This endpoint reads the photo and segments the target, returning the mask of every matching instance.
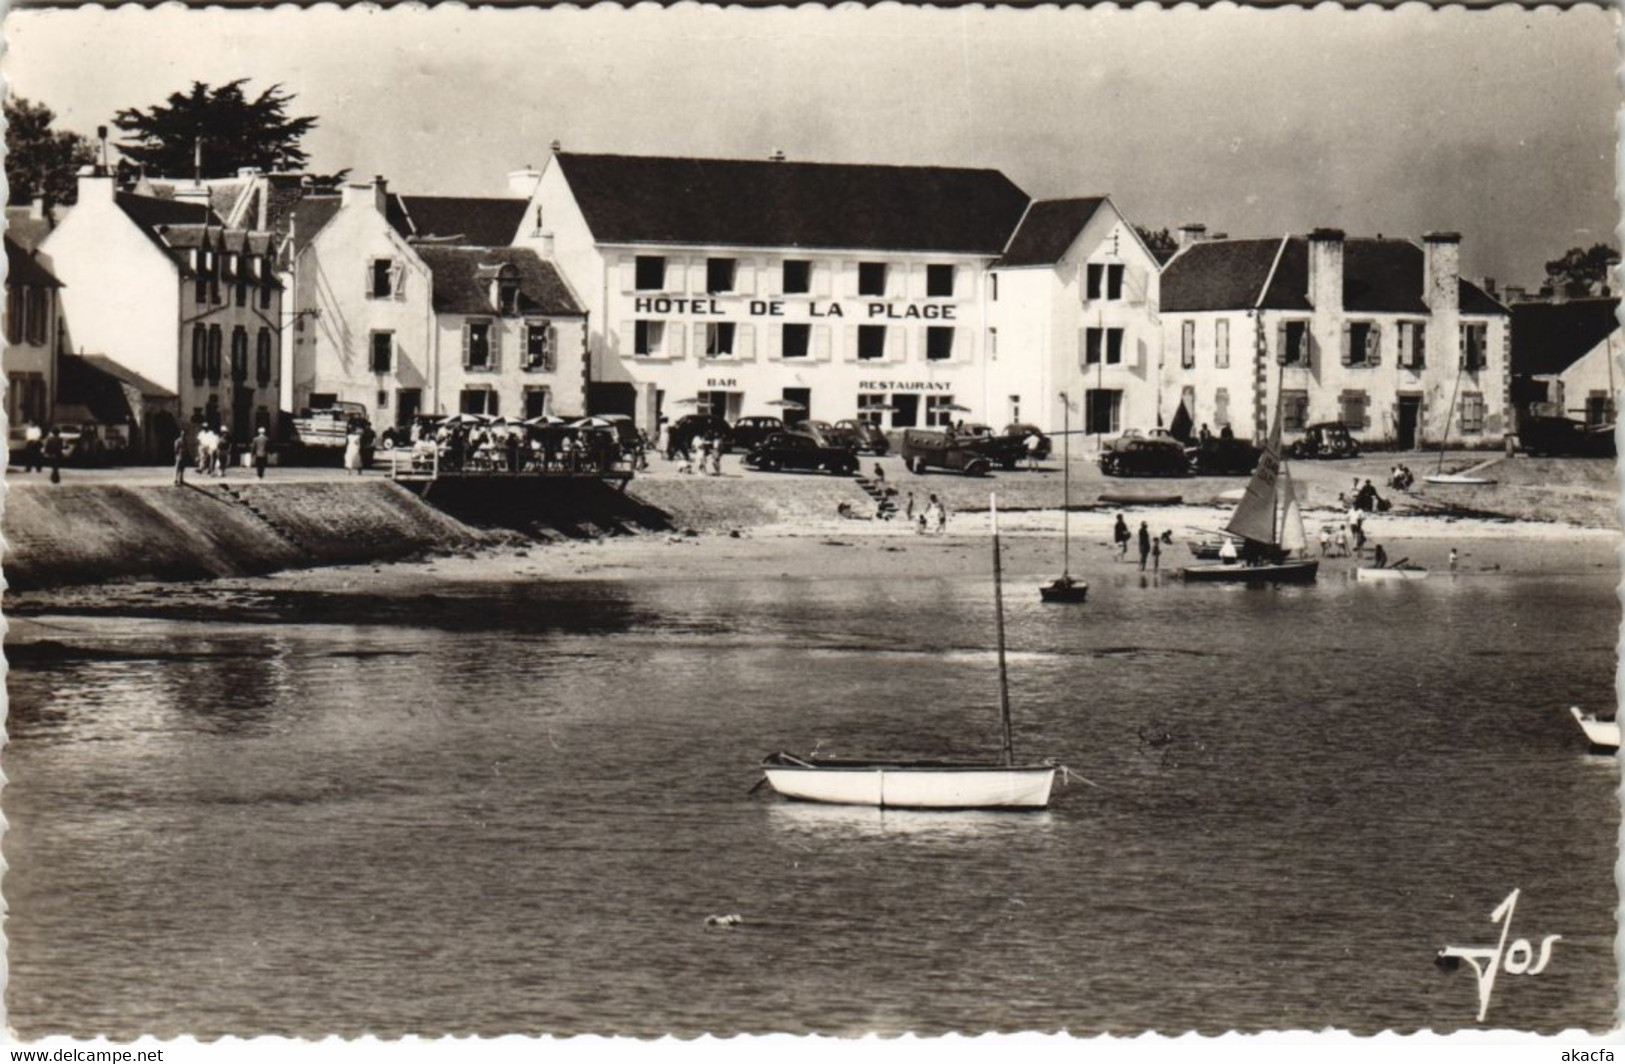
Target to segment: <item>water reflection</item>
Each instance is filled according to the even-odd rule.
[[[840,842],[863,838],[886,838],[928,841],[996,841],[1016,834],[1026,838],[1047,836],[1054,827],[1054,814],[1049,810],[1028,812],[904,810],[775,801],[766,807],[772,829],[793,839],[800,838]]]

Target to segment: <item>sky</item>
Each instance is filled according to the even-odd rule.
[[[1462,231],[1463,272],[1511,283],[1538,284],[1545,262],[1574,247],[1615,238],[1616,13],[1599,9],[1398,10],[1182,8],[988,10],[882,7],[735,9],[643,6],[536,10],[456,8],[213,10],[90,7],[10,12],[3,70],[15,93],[52,106],[60,126],[91,135],[122,106],[148,107],[196,79],[217,83],[248,76],[251,90],[279,82],[298,96],[294,110],[322,120],[306,143],[314,170],[386,175],[394,189],[422,194],[502,195],[508,170],[544,163],[552,140],[573,151],[763,158],[776,148],[799,160],[997,167],[1035,198],[1108,193],[1131,220],[1154,229],[1195,221],[1235,236],[1263,236],[1333,225],[1353,235],[1417,236],[1433,228]]]

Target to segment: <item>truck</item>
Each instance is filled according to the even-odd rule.
[[[363,463],[370,463],[372,456],[372,431],[365,407],[359,403],[339,401],[330,407],[302,410],[299,416],[291,420],[291,445],[297,451],[304,452],[312,458],[331,458],[341,462],[350,432],[357,429],[363,430]]]
[[[1016,459],[1004,444],[1003,438],[985,433],[961,432],[950,429],[908,429],[903,432],[902,444],[899,452],[907,468],[916,473],[923,473],[929,468],[940,468],[978,476],[989,473],[995,465],[1013,469]]]

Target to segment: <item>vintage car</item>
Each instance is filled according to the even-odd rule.
[[[65,464],[80,466],[92,466],[105,465],[120,460],[129,449],[127,426],[94,422],[60,426],[59,433],[63,448],[62,458]]]
[[[1184,448],[1175,438],[1162,430],[1143,433],[1137,430],[1130,430],[1104,444],[1100,459],[1102,472],[1110,476],[1183,476],[1191,474],[1191,465]]]
[[[877,426],[868,422],[855,419],[843,419],[835,423],[831,432],[832,442],[838,442],[860,452],[868,452],[880,457],[886,454],[890,451],[890,443],[884,432]]]
[[[811,436],[798,432],[782,432],[773,435],[747,453],[743,460],[746,466],[764,471],[797,470],[824,470],[837,475],[850,476],[857,471],[859,464],[856,454],[849,448],[827,445]]]
[[[1008,437],[1012,437],[1022,440],[1024,455],[1025,453],[1026,439],[1035,433],[1039,438],[1039,444],[1037,450],[1032,456],[1041,459],[1047,459],[1052,453],[1053,446],[1051,438],[1035,425],[1028,423],[1013,423],[1004,427],[1003,434]]]
[[[962,423],[953,431],[958,437],[979,440],[983,452],[996,465],[1007,470],[1015,469],[1026,456],[1025,437],[994,433],[990,426],[978,423]]]
[[[1354,458],[1359,456],[1359,447],[1343,422],[1325,422],[1309,425],[1302,438],[1293,442],[1288,448],[1290,458],[1301,459],[1323,458],[1328,459]]]
[[[1588,425],[1581,421],[1564,417],[1544,416],[1526,416],[1520,424],[1518,434],[1520,444],[1526,453],[1533,456],[1570,456],[1613,457],[1616,453],[1614,426],[1610,424]]]
[[[1246,441],[1232,438],[1211,437],[1204,443],[1186,448],[1186,454],[1193,471],[1200,475],[1250,475],[1256,468],[1262,450]]]
[[[920,475],[930,468],[940,468],[979,476],[990,472],[994,466],[1004,464],[1006,455],[996,444],[1000,438],[994,437],[982,427],[982,431],[943,429],[908,429],[904,431],[899,453],[908,469]]]
[[[728,421],[714,415],[688,414],[678,419],[669,429],[668,458],[679,452],[689,452],[699,438],[709,435],[721,437],[725,453],[732,442],[732,431]]]
[[[748,451],[763,443],[773,435],[787,431],[786,425],[781,418],[774,416],[748,416],[740,418],[733,426],[731,439],[734,446]]]

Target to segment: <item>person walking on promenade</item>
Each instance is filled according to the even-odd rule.
[[[63,455],[64,445],[58,428],[53,426],[43,443],[43,450],[46,461],[50,467],[50,481],[54,484],[61,482],[60,469]]]
[[[1145,571],[1147,562],[1152,549],[1151,538],[1146,521],[1142,521],[1138,534],[1138,541],[1140,561],[1140,571]]]
[[[174,486],[185,486],[184,473],[190,457],[188,451],[186,436],[184,430],[177,434],[173,447],[174,461]]]
[[[905,512],[907,520],[912,522],[915,516],[915,499],[914,494],[911,490],[907,496],[906,510]]]
[[[721,465],[725,447],[724,441],[719,435],[712,440],[711,469],[712,475],[719,477],[722,473]]]
[[[360,476],[362,472],[361,467],[361,436],[359,431],[352,430],[347,436],[344,457],[344,462],[346,470],[353,475]]]
[[[1457,571],[1458,565],[1458,554],[1456,548],[1452,547],[1449,552],[1448,561],[1448,566],[1451,572]]]
[[[1032,431],[1025,437],[1024,444],[1027,461],[1027,467],[1029,471],[1037,471],[1039,467],[1039,453],[1042,447],[1042,439],[1038,432]]]
[[[235,445],[228,426],[222,425],[219,430],[218,461],[218,474],[222,479],[227,475],[227,471],[235,456]]]
[[[253,464],[257,478],[263,480],[268,463],[270,448],[269,440],[264,427],[260,427],[257,432],[251,444],[251,449]]]
[[[1152,564],[1153,572],[1160,571],[1161,541],[1161,536],[1153,538],[1151,546],[1152,556]]]
[[[1117,515],[1113,533],[1120,560],[1125,559],[1131,535],[1124,517],[1121,513]]]
[[[31,419],[27,424],[24,433],[25,446],[23,472],[43,471],[42,450],[43,432],[40,426]]]

